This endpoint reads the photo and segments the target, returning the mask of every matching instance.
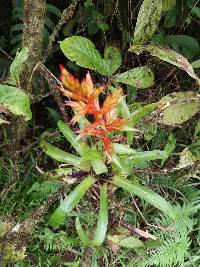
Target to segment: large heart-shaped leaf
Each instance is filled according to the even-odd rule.
[[[30,100],[29,98],[23,91],[16,87],[5,85],[0,85],[0,104],[1,104],[11,111],[12,113],[16,115],[20,115],[24,116],[25,120],[27,121],[31,119],[32,115],[30,108]]]
[[[116,49],[118,48],[108,47],[105,51],[105,59],[102,58],[100,53],[99,52],[95,47],[94,43],[88,39],[84,37],[80,36],[73,36],[67,38],[60,42],[60,46],[62,51],[67,58],[72,61],[74,61],[80,66],[85,68],[89,68],[98,72],[103,75],[107,75],[109,76],[113,74],[119,67],[121,63],[121,57],[120,52]]]
[[[125,72],[120,74],[116,76],[115,81],[118,82],[124,83],[130,85],[131,85],[137,88],[144,89],[149,87],[153,85],[154,83],[154,75],[151,69],[145,66],[141,67],[138,67]]]
[[[136,44],[144,44],[149,41],[150,38],[152,37],[156,30],[158,26],[158,24],[161,18],[162,6],[162,1],[160,0],[144,0],[141,6],[137,19],[137,21],[134,34],[134,39],[133,43]]]

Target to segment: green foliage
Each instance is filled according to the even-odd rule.
[[[61,201],[60,205],[52,215],[50,219],[49,224],[53,226],[55,228],[64,223],[65,216],[71,212],[72,210],[78,203],[83,197],[86,192],[91,186],[95,181],[95,178],[91,176],[88,176],[78,185],[76,187],[63,201]]]
[[[19,52],[17,52],[15,58],[12,62],[10,68],[10,75],[11,81],[9,80],[13,85],[19,85],[19,78],[26,65],[25,65],[27,61],[29,55],[29,51],[27,47],[25,47]]]
[[[92,70],[96,70],[100,74],[109,76],[111,75],[120,67],[121,63],[121,56],[119,51],[115,48],[109,47],[105,50],[104,59],[103,59],[93,43],[88,39],[84,37],[80,36],[75,36],[67,38],[59,43],[62,51],[66,57],[72,61],[75,61],[79,66],[92,69]]]
[[[120,74],[115,77],[115,81],[133,86],[137,88],[144,89],[150,87],[154,84],[154,75],[151,69],[145,66],[144,67],[140,67],[132,69],[126,72]]]
[[[5,85],[0,85],[0,103],[5,107],[9,109],[12,113],[16,115],[20,115],[24,116],[25,120],[27,121],[31,119],[32,115],[30,108],[30,100],[29,98],[23,91],[16,87]]]
[[[3,155],[10,141],[6,131],[3,127],[0,136],[2,149],[0,163],[2,213],[1,236],[5,234],[15,225],[30,219],[34,223],[34,218],[45,204],[49,209],[41,218],[35,217],[39,222],[28,239],[26,254],[24,249],[18,251],[15,245],[8,246],[3,264],[16,267],[43,266],[106,266],[168,267],[177,266],[199,266],[200,244],[199,217],[200,199],[199,180],[200,176],[198,162],[200,158],[199,93],[199,37],[196,30],[199,25],[199,5],[196,0],[168,0],[140,1],[136,7],[129,1],[101,1],[86,0],[83,5],[76,6],[71,20],[66,19],[67,24],[59,30],[57,39],[72,36],[60,42],[61,49],[68,60],[67,65],[81,80],[85,71],[79,67],[93,70],[92,75],[95,81],[95,88],[102,84],[108,85],[105,94],[114,93],[119,83],[123,92],[119,104],[116,108],[116,115],[126,120],[126,125],[118,132],[108,132],[109,138],[113,140],[113,152],[112,156],[105,152],[100,137],[98,142],[96,136],[77,135],[78,130],[86,127],[89,121],[93,122],[89,115],[70,128],[70,124],[61,121],[59,111],[63,108],[60,101],[58,109],[45,83],[42,83],[40,102],[33,104],[34,120],[29,125],[31,129],[16,151],[11,151],[11,157]],[[0,87],[0,112],[2,112],[0,123],[8,123],[7,109],[17,115],[22,115],[27,120],[31,118],[30,100],[20,89],[20,77],[28,62],[28,52],[26,48],[18,52],[10,68],[10,80],[4,81],[12,60],[6,58],[6,51],[13,56],[21,45],[24,22],[24,15],[22,1],[18,0],[13,2],[6,15],[12,12],[12,22],[4,28],[0,40],[1,51],[0,66],[0,73],[3,83]],[[61,15],[62,0],[55,5],[47,3],[47,8],[44,33],[44,49],[48,44],[49,37]],[[55,41],[53,49],[56,53],[45,63],[56,77],[58,62],[65,62]],[[51,199],[60,188],[67,193],[59,204]],[[35,146],[42,131],[45,131],[39,148]],[[54,78],[51,74],[50,88],[55,88]],[[71,112],[66,108],[67,116],[63,119],[71,119]],[[127,49],[132,42],[131,51],[139,55],[129,54]],[[100,101],[101,108],[105,95],[101,94]],[[139,236],[132,235],[135,230],[139,232]],[[178,69],[185,71],[193,80]],[[42,74],[38,71],[36,79]],[[58,100],[53,89],[53,96]],[[42,147],[44,154],[39,154]],[[132,26],[136,23],[135,32]],[[99,125],[99,131],[104,129]],[[137,10],[141,6],[137,17]],[[115,119],[114,114],[110,122]],[[53,230],[47,226],[53,226]]]
[[[176,4],[176,0],[162,0],[162,12],[166,12],[172,9]]]
[[[44,140],[42,140],[40,144],[41,148],[43,148],[46,154],[55,159],[63,163],[67,163],[79,167],[81,163],[81,159],[78,157],[74,155],[64,151],[48,143]]]
[[[164,151],[166,151],[168,155],[168,158],[174,150],[176,146],[176,139],[172,133],[170,134],[169,134],[167,142],[164,148]],[[168,159],[166,158],[161,161],[161,165],[165,164],[163,163]]]
[[[61,188],[61,184],[59,182],[51,181],[46,181],[42,183],[41,184],[37,182],[34,183],[29,190],[28,189],[27,195],[31,195],[31,197],[37,201],[42,201],[44,200],[59,189]]]
[[[188,251],[190,244],[190,242],[188,238],[184,236],[182,236],[175,239],[168,239],[165,241],[163,241],[161,246],[154,252],[153,253],[146,262],[146,266],[154,266],[167,267],[174,266],[178,264],[179,264],[179,267],[189,255]]]
[[[100,31],[105,31],[109,29],[109,25],[106,22],[106,20],[104,16],[100,11],[92,2],[93,1],[85,1],[84,6],[85,7],[80,8],[78,16],[79,16],[79,23],[80,23],[86,26],[89,34],[95,34],[99,32]]]
[[[199,55],[199,46],[198,41],[194,38],[190,36],[184,35],[171,35],[157,34],[153,36],[152,41],[156,43],[156,44],[168,46],[170,45],[175,51],[181,54],[185,57],[189,59],[193,59],[194,57]]]
[[[139,45],[135,45],[130,48],[130,51],[132,51],[138,54],[139,54],[145,51],[150,53],[153,56],[158,57],[158,58],[171,64],[176,66],[185,71],[200,84],[199,79],[195,73],[191,65],[186,58],[183,57],[183,56],[172,50],[156,46],[152,45],[143,45],[145,46]]]
[[[106,236],[108,224],[108,201],[107,188],[107,184],[105,183],[106,184],[102,185],[100,192],[100,210],[99,212],[97,226],[93,243],[94,246],[101,246],[104,241]]]
[[[159,119],[159,122],[164,124],[171,125],[180,124],[188,120],[196,114],[200,109],[200,105],[199,98],[200,100],[200,95],[196,94],[191,91],[187,91],[189,92],[183,92],[173,93],[169,95],[167,95],[160,100],[160,104],[164,105],[162,115]]]
[[[115,176],[113,182],[113,184],[124,189],[133,194],[143,199],[154,206],[155,207],[161,210],[173,219],[175,219],[176,215],[174,209],[169,202],[168,202],[163,198],[151,190],[145,187],[140,185],[136,182],[132,182],[127,179],[117,176]]]
[[[158,24],[161,18],[162,6],[162,1],[158,0],[154,0],[152,1],[148,0],[144,0],[140,8],[139,15],[138,13],[137,21],[134,34],[134,40],[133,42],[135,45],[144,44],[148,42],[155,32],[158,26]]]

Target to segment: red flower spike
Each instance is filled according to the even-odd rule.
[[[106,98],[104,102],[102,107],[100,107],[99,102],[99,96],[106,86],[102,86],[94,89],[92,79],[89,72],[87,73],[85,78],[80,83],[78,79],[74,78],[64,67],[65,66],[60,65],[61,75],[60,77],[64,84],[67,89],[60,88],[61,92],[66,96],[70,98],[75,101],[66,101],[64,105],[70,106],[78,112],[72,119],[70,123],[75,123],[83,116],[87,115],[87,114],[95,116],[95,122],[89,125],[85,128],[78,132],[86,135],[97,136],[99,140],[103,142],[105,150],[107,151],[110,156],[113,152],[113,147],[111,142],[108,137],[108,133],[112,131],[116,131],[120,130],[122,126],[126,123],[126,120],[121,118],[117,117],[116,111],[116,107],[120,99],[121,95],[121,89],[116,90],[113,94],[109,94]]]

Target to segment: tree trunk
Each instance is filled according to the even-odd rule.
[[[34,79],[30,81],[31,75],[32,77],[32,72],[37,63],[42,60],[43,54],[43,37],[45,17],[46,7],[46,0],[24,0],[24,29],[23,34],[22,47],[27,47],[29,50],[29,56],[27,66],[20,78],[21,89],[28,95],[34,97],[35,92],[34,91],[35,86],[34,85]],[[14,117],[11,123],[9,128],[10,132],[9,134],[10,142],[10,148],[13,152],[20,144],[21,140],[23,140],[27,133],[28,126],[28,122],[26,122],[20,117]]]

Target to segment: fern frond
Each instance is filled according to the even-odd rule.
[[[179,267],[189,255],[189,252],[188,252],[191,242],[188,237],[183,235],[183,236],[176,237],[175,239],[170,238],[164,241],[160,247],[154,251],[150,257],[146,260],[145,265],[145,266],[149,266],[170,267],[178,265]]]
[[[38,200],[45,199],[50,195],[57,191],[61,186],[62,185],[58,182],[54,181],[46,181],[41,184],[37,183],[39,182],[34,183],[30,189],[27,193],[29,196],[31,193],[32,197]]]

